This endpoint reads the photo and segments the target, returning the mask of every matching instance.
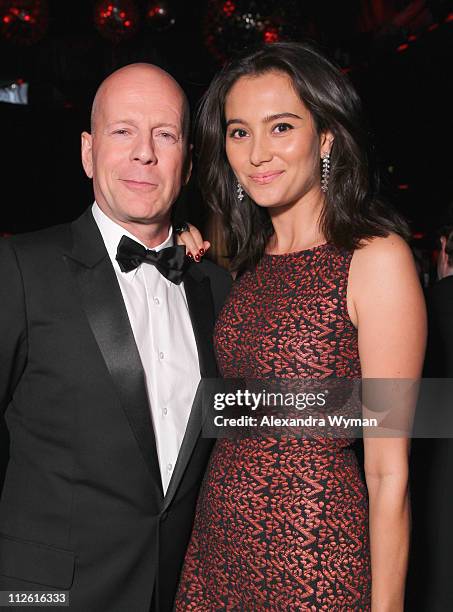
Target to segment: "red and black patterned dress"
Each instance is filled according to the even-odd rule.
[[[186,556],[176,603],[177,611],[251,610],[349,612],[370,610],[371,587],[367,492],[350,439],[310,440],[293,437],[257,437],[244,439],[220,439],[215,445],[200,494],[192,536]],[[346,302],[347,281],[352,254],[325,243],[310,250],[282,255],[265,255],[254,270],[246,273],[236,282],[216,324],[215,344],[219,365],[224,377],[244,377],[258,379],[293,378],[327,379],[333,377],[360,378],[357,333],[348,316]]]

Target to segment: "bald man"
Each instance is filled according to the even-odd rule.
[[[184,93],[169,74],[152,65],[134,64],[114,72],[99,88],[93,105],[91,133],[82,133],[82,162],[87,175],[92,178],[95,202],[76,222],[4,240],[0,243],[0,304],[0,381],[1,403],[12,444],[0,504],[0,591],[40,592],[41,596],[67,598],[72,612],[142,612],[170,610],[190,533],[198,490],[212,444],[200,435],[200,402],[197,390],[201,378],[217,376],[211,340],[215,317],[230,287],[229,275],[207,262],[196,264],[185,258],[183,247],[174,247],[170,218],[172,206],[189,175],[188,106]]]

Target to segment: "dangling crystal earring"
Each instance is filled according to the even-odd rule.
[[[237,200],[238,198],[239,202],[243,202],[242,201],[244,197],[244,191],[241,184],[238,181],[237,186]]]
[[[330,154],[326,153],[322,158],[322,163],[321,186],[321,190],[325,193],[327,192],[328,188],[329,177],[330,171]]]

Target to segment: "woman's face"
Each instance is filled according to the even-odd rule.
[[[233,85],[227,96],[225,106],[226,132],[226,152],[228,160],[239,182],[254,201],[262,207],[292,206],[298,203],[309,193],[315,191],[320,195],[320,157],[331,149],[332,133],[318,134],[312,116],[295,91],[289,76],[281,72],[273,71],[258,76],[242,77]]]

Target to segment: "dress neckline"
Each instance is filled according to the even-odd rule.
[[[302,254],[315,252],[328,246],[331,246],[331,243],[325,242],[321,244],[310,248],[297,251],[288,252],[288,253],[275,254],[269,253],[264,253],[264,257],[269,259],[274,258],[285,258],[303,255]]]

